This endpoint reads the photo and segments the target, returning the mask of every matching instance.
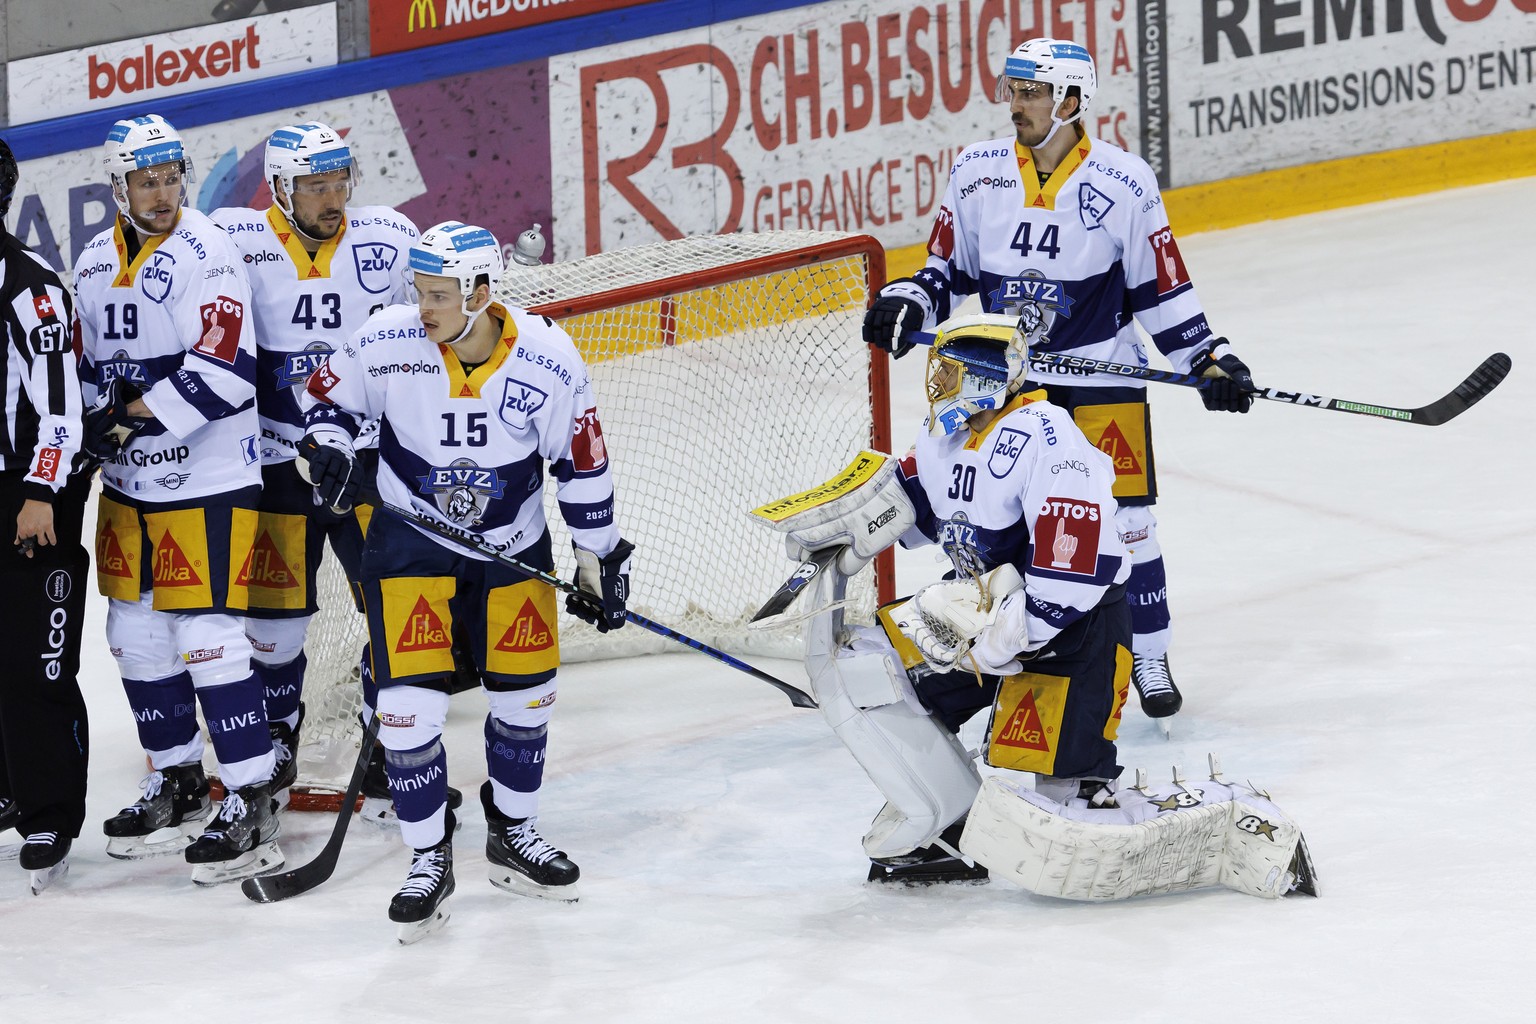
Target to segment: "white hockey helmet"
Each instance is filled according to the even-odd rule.
[[[999,314],[976,314],[952,318],[938,327],[927,365],[927,394],[930,405],[929,432],[933,437],[955,433],[975,413],[1003,408],[1026,373],[1029,338],[1019,317]]]
[[[459,283],[462,300],[461,309],[467,319],[464,329],[452,344],[466,337],[475,320],[489,304],[473,311],[468,307],[482,275],[486,277],[490,288],[494,289],[504,270],[501,248],[495,236],[487,229],[453,220],[435,225],[425,232],[409,252],[409,266],[414,273],[453,278]]]
[[[282,185],[284,198],[279,199],[276,188],[272,189],[274,200],[287,216],[292,214],[291,201],[296,177],[345,169],[349,171],[348,194],[361,180],[361,173],[348,146],[337,131],[319,121],[281,127],[273,132],[266,145],[264,154],[266,179],[270,189],[274,178]]]
[[[134,118],[119,120],[111,128],[104,146],[103,159],[115,203],[123,216],[130,217],[126,179],[128,172],[169,163],[179,163],[183,180],[182,203],[186,201],[186,184],[195,181],[193,162],[187,155],[180,135],[169,122],[159,115],[150,114]]]
[[[1096,91],[1096,73],[1093,60],[1086,48],[1069,40],[1038,38],[1026,41],[1014,49],[1007,59],[995,86],[995,98],[999,103],[1011,100],[1010,80],[1031,81],[1051,84],[1053,99],[1052,115],[1058,126],[1082,119]],[[1079,106],[1073,116],[1064,120],[1056,119],[1057,112],[1073,86],[1079,90]]]

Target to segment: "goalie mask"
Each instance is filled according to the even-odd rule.
[[[352,190],[361,180],[360,170],[355,163],[351,152],[339,133],[326,124],[311,122],[279,128],[271,134],[265,149],[265,174],[275,202],[286,216],[293,218],[292,199],[298,178],[341,170],[350,172],[345,184],[346,199],[350,200]],[[282,194],[273,186],[274,180],[282,185]]]
[[[477,309],[470,307],[478,284],[483,282],[494,288],[504,269],[500,245],[490,230],[454,221],[437,224],[425,232],[409,252],[409,268],[416,274],[451,278],[457,281],[461,297],[461,311],[467,320],[459,335],[445,344],[455,344],[467,337],[474,323],[490,304],[489,300]]]
[[[1048,84],[1052,91],[1052,131],[1040,145],[1046,144],[1062,126],[1082,120],[1096,90],[1096,73],[1092,57],[1083,46],[1068,40],[1041,38],[1026,41],[1013,50],[1005,62],[1004,70],[997,80],[994,96],[997,102],[1011,102],[1014,82],[1034,82]],[[1060,107],[1074,86],[1078,91],[1078,108],[1070,118],[1059,118]]]
[[[178,165],[182,185],[179,205],[185,205],[187,196],[186,185],[195,181],[193,163],[186,154],[181,136],[162,116],[152,114],[114,122],[104,146],[103,163],[108,176],[114,202],[122,215],[142,230],[148,230],[132,213],[129,202],[127,178],[129,172],[173,164]]]
[[[930,405],[929,431],[932,436],[952,435],[977,413],[1001,409],[1025,374],[1030,337],[1025,324],[1017,317],[994,314],[981,314],[955,318],[939,326],[927,366],[927,394]]]

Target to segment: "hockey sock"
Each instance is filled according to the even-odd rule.
[[[440,843],[445,834],[445,817],[447,798],[446,753],[439,737],[421,747],[403,751],[385,749],[386,771],[404,842],[414,849],[424,849]]]
[[[274,769],[275,757],[265,714],[262,687],[254,673],[243,680],[201,687],[197,693],[219,765],[221,778],[227,788],[237,789],[269,781]]]
[[[362,696],[361,713],[365,729],[378,706],[379,690],[372,671],[371,644],[365,643],[362,652],[360,664],[360,677]]]
[[[201,757],[202,745],[196,714],[197,708],[191,675],[185,671],[177,675],[159,680],[123,679],[124,690],[135,717],[141,747],[149,753],[156,768],[166,768]]]
[[[1170,615],[1167,600],[1167,586],[1163,559],[1159,557],[1144,563],[1133,563],[1130,575],[1126,584],[1127,601],[1130,607],[1134,634],[1141,635],[1156,633],[1169,629]]]
[[[537,794],[541,786],[547,737],[547,725],[524,728],[508,725],[487,714],[485,729],[488,773],[490,778],[503,791],[498,794],[510,797],[511,808],[497,802],[509,816],[523,818],[531,816],[536,810]]]
[[[269,665],[253,659],[252,668],[263,686],[266,715],[269,722],[282,722],[292,729],[297,727],[303,678],[307,663],[306,655],[301,651],[297,657],[282,665]]]

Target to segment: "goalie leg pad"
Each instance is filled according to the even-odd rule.
[[[981,781],[971,759],[954,735],[919,708],[905,674],[879,629],[861,629],[854,645],[864,650],[843,649],[834,657],[819,660],[811,685],[824,717],[887,801],[864,840],[865,851],[872,858],[895,857],[932,842],[946,827],[964,815],[974,799]],[[884,650],[868,650],[874,644]]]
[[[1304,859],[1307,875],[1311,869],[1299,828],[1265,796],[1212,781],[1165,787],[1141,795],[1131,789],[1120,791],[1121,808],[1097,809],[1064,807],[1006,777],[988,777],[972,808],[960,840],[961,852],[1035,894],[1084,901],[1107,901],[1222,885],[1253,895],[1276,898],[1304,889],[1295,865]]]

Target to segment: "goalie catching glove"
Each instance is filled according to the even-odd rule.
[[[611,553],[601,558],[594,553],[573,544],[577,565],[575,582],[584,593],[567,595],[566,606],[569,613],[605,633],[623,627],[627,621],[626,604],[629,593],[630,559],[635,545],[621,538]]]
[[[149,422],[149,418],[129,415],[126,408],[143,394],[123,377],[114,377],[99,400],[85,415],[83,445],[87,455],[104,462],[110,460]]]
[[[355,456],[349,447],[339,440],[321,437],[313,433],[304,436],[297,446],[296,467],[302,478],[314,486],[317,499],[338,514],[343,514],[353,507],[361,482]]]
[[[1025,583],[1013,564],[1006,563],[974,580],[956,580],[937,583],[924,587],[891,614],[899,630],[913,642],[930,668],[937,672],[972,670],[984,674],[1006,676],[1022,670],[1017,657],[1028,641],[1019,624]]]

